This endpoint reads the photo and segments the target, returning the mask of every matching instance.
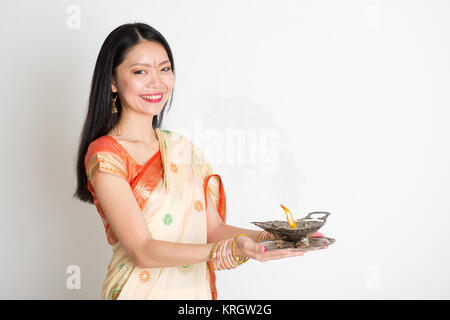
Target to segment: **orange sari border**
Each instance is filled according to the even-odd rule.
[[[208,184],[211,177],[217,177],[219,184],[219,191],[218,212],[220,217],[225,224],[226,222],[226,198],[221,177],[217,174],[213,174],[206,177],[205,180],[203,189],[205,198],[205,213],[207,208],[207,200]],[[214,268],[212,262],[208,261],[207,263],[209,271],[210,277],[210,284],[211,290],[212,300],[217,300],[217,296],[216,279]]]
[[[133,182],[131,186],[136,199],[141,209],[142,210],[146,201],[148,198],[151,192],[153,192],[163,177],[163,167],[161,161],[161,154],[159,150],[145,165],[141,171],[136,177]]]

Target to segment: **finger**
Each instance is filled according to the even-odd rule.
[[[242,252],[243,255],[252,257],[259,253],[265,252],[267,248],[263,245],[259,243],[257,243],[252,240],[251,239],[242,237],[242,241],[240,245]]]
[[[283,254],[275,258],[276,259],[290,258],[291,257],[303,256],[305,254],[301,251],[297,251],[291,250],[290,252]]]
[[[258,245],[256,246],[256,250],[259,254],[259,252],[263,253],[267,251],[266,247],[263,245]]]
[[[288,253],[288,250],[267,250],[269,251],[264,251],[266,252],[256,254],[255,258],[256,258],[261,261],[266,261],[278,259],[282,258],[283,256],[284,255]]]
[[[294,256],[303,256],[305,252],[301,250],[295,250],[294,252],[293,250]]]
[[[244,251],[243,255],[247,256],[253,259],[260,260],[262,256],[267,250],[267,248],[263,245],[258,243],[254,243],[251,245],[247,246],[247,249],[244,249]]]
[[[266,247],[263,245],[259,244],[255,244],[249,251],[251,251],[251,254],[255,255],[263,253],[267,251]]]
[[[261,255],[261,260],[266,261],[280,259],[290,257],[300,256],[304,255],[304,252],[300,250],[292,250],[287,249],[283,250],[276,250],[268,251],[265,253]]]
[[[314,233],[310,236],[317,237],[324,237],[324,234],[323,234],[319,232],[316,232]]]

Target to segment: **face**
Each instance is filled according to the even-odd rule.
[[[171,65],[165,49],[162,45],[156,42],[142,41],[130,49],[123,62],[117,67],[115,76],[112,81],[112,92],[119,92],[119,99],[123,108],[122,112],[135,112],[148,115],[158,115],[171,95],[174,85],[174,76],[172,72]],[[153,97],[149,95],[161,94],[161,98]]]

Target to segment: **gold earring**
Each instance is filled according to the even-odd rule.
[[[118,113],[118,112],[115,102],[118,96],[118,93],[115,98],[112,99],[112,108],[111,113]]]

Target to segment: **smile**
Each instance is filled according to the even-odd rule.
[[[157,94],[141,96],[140,97],[144,99],[146,101],[152,103],[156,103],[161,101],[163,96],[162,92]]]

